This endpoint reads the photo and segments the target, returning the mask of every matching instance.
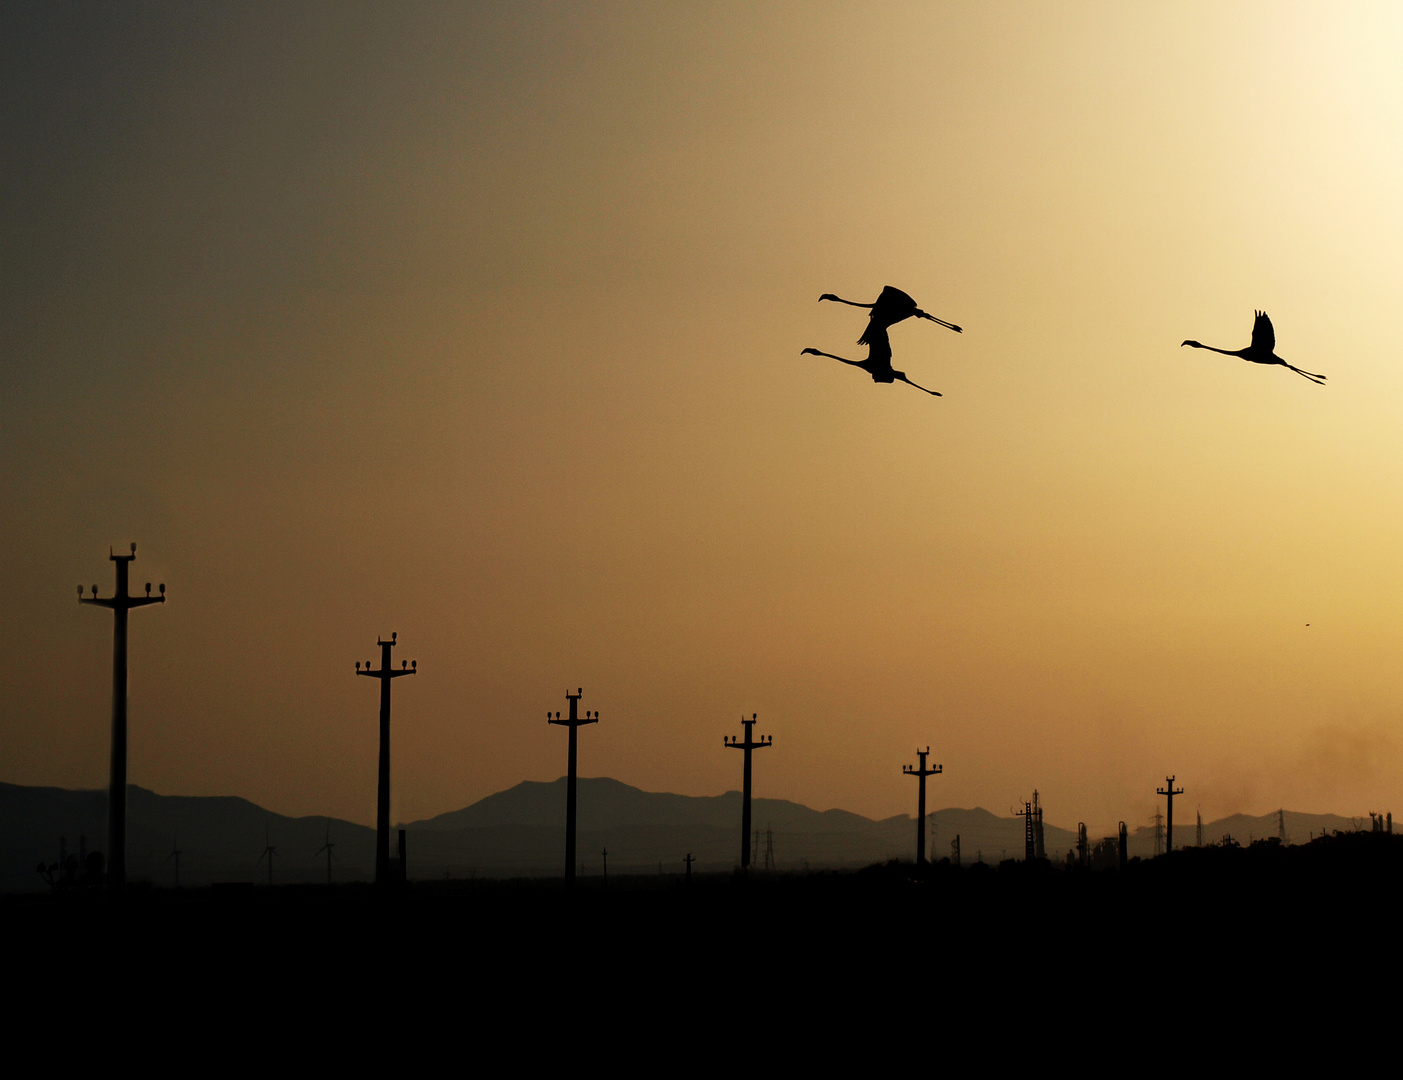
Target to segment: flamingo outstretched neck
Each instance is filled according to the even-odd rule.
[[[1266,312],[1256,311],[1250,345],[1240,350],[1226,350],[1204,345],[1195,340],[1186,339],[1181,345],[1237,357],[1258,364],[1283,366],[1319,385],[1325,385],[1326,376],[1306,371],[1287,362],[1274,354],[1275,338],[1274,329]]]
[[[867,361],[853,361],[831,354],[825,353],[813,348],[804,348],[800,355],[813,355],[834,359],[845,364],[863,369],[870,374],[874,382],[889,383],[900,380],[933,396],[943,396],[942,394],[915,383],[902,372],[894,370],[890,365],[889,354],[884,359],[878,350],[871,350],[878,355],[870,355]]]

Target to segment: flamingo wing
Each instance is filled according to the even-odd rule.
[[[1254,352],[1261,352],[1267,355],[1274,353],[1275,339],[1274,329],[1270,320],[1266,313],[1262,311],[1257,311],[1253,327],[1250,348]]]
[[[865,338],[869,348],[869,353],[866,364],[890,370],[891,366],[892,351],[889,338],[885,328],[875,325],[875,321],[869,325]]]
[[[873,320],[881,319],[884,326],[890,326],[914,315],[918,309],[915,300],[903,291],[887,284],[883,289],[872,309]]]
[[[858,344],[869,344],[873,339],[874,330],[884,331],[891,326],[916,314],[919,309],[912,297],[900,290],[888,285],[884,287],[879,296],[872,306],[869,324]]]

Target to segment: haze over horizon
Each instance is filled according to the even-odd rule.
[[[649,790],[709,795],[739,787],[740,758],[720,745],[753,712],[775,746],[756,757],[755,794],[880,818],[914,811],[913,750],[931,746],[930,806],[1007,808],[1039,789],[1051,816],[1104,833],[1148,820],[1167,772],[1177,776],[1185,815],[1387,811],[1403,777],[1398,632],[1403,623],[1403,434],[1396,296],[1403,256],[1403,10],[1385,4],[996,7],[946,5],[206,5],[184,7],[10,5],[0,14],[3,265],[0,422],[3,589],[0,781],[80,788],[107,783],[112,616],[74,603],[77,582],[112,593],[107,548],[139,543],[132,581],[166,582],[169,603],[131,615],[130,781],[164,794],[237,794],[281,813],[374,821],[377,697],[352,667],[393,631],[420,674],[394,685],[394,819],[421,820],[565,768],[565,735],[543,721],[576,686],[602,722],[580,732],[580,771]],[[895,364],[942,399],[798,353],[807,346],[859,358],[862,312],[816,301],[824,291],[870,301],[889,282],[965,333],[909,321],[891,329]],[[1254,309],[1271,314],[1280,356],[1330,379],[1320,388],[1293,374],[1179,346],[1186,337],[1231,350],[1247,344]]]

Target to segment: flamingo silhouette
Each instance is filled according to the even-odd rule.
[[[1248,347],[1233,352],[1204,345],[1194,340],[1186,340],[1180,345],[1217,352],[1224,355],[1239,357],[1250,362],[1267,365],[1281,365],[1320,385],[1324,385],[1327,376],[1311,373],[1290,364],[1274,354],[1275,336],[1271,321],[1264,311],[1256,311],[1251,340]]]
[[[864,341],[869,347],[869,357],[864,361],[853,361],[811,348],[802,349],[800,356],[807,354],[830,358],[867,371],[876,383],[889,383],[899,380],[933,396],[943,396],[938,392],[930,390],[911,381],[904,373],[893,369],[891,363],[892,353],[886,328],[875,325],[875,318],[864,336]]]
[[[858,344],[868,344],[874,330],[884,331],[899,322],[913,316],[931,321],[962,334],[962,328],[931,315],[919,309],[911,296],[900,290],[888,285],[883,290],[875,302],[868,304],[846,300],[830,293],[821,294],[820,302],[827,300],[870,309],[871,315],[867,329]]]

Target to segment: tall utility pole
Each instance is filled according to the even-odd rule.
[[[1033,793],[1032,806],[1032,812],[1035,846],[1034,854],[1037,859],[1045,859],[1045,853],[1043,813],[1043,809],[1039,803],[1039,792],[1035,789]]]
[[[1172,808],[1174,795],[1184,793],[1182,789],[1174,789],[1175,776],[1167,776],[1165,788],[1157,788],[1157,794],[1167,796],[1166,830],[1165,849],[1166,853],[1173,851],[1173,813]]]
[[[567,788],[565,873],[566,886],[573,886],[576,872],[576,808],[577,786],[577,728],[582,725],[596,723],[600,719],[597,711],[591,713],[587,711],[584,718],[578,716],[578,703],[584,691],[580,687],[575,695],[566,694],[569,705],[568,719],[562,719],[559,712],[547,714],[548,723],[569,727]]]
[[[1118,866],[1121,871],[1125,871],[1128,866],[1128,834],[1126,822],[1120,821],[1118,831]]]
[[[92,585],[92,597],[84,598],[82,585],[78,586],[79,602],[112,609],[114,613],[114,639],[111,754],[109,780],[108,822],[107,886],[111,891],[121,892],[125,885],[126,790],[128,738],[127,733],[127,622],[129,609],[165,602],[165,584],[159,584],[159,596],[151,597],[151,584],[146,582],[144,598],[128,596],[129,564],[135,559],[136,543],[131,543],[129,555],[117,556],[109,550],[109,559],[116,564],[116,593],[112,599],[98,599],[98,586]]]
[[[397,633],[393,633],[389,642],[377,639],[377,644],[382,651],[380,670],[371,670],[371,661],[356,662],[357,674],[377,678],[381,681],[380,702],[380,727],[377,811],[376,884],[384,886],[391,883],[390,856],[390,744],[391,682],[393,678],[417,673],[417,661],[402,661],[402,669],[396,670],[391,669],[391,650],[397,642]]]
[[[741,721],[745,729],[744,742],[739,741],[733,736],[723,736],[723,745],[742,749],[744,753],[742,822],[742,845],[741,862],[742,870],[747,870],[750,863],[752,767],[752,750],[772,745],[772,736],[762,736],[759,741],[752,740],[752,729],[757,720],[758,714],[752,714],[752,718],[747,720],[742,717]]]
[[[918,776],[917,854],[917,866],[926,864],[926,843],[925,839],[926,819],[926,777],[942,773],[943,768],[939,763],[928,769],[926,762],[930,750],[928,746],[926,750],[916,750],[920,763],[918,768],[914,769],[909,765],[903,766],[903,775]]]

